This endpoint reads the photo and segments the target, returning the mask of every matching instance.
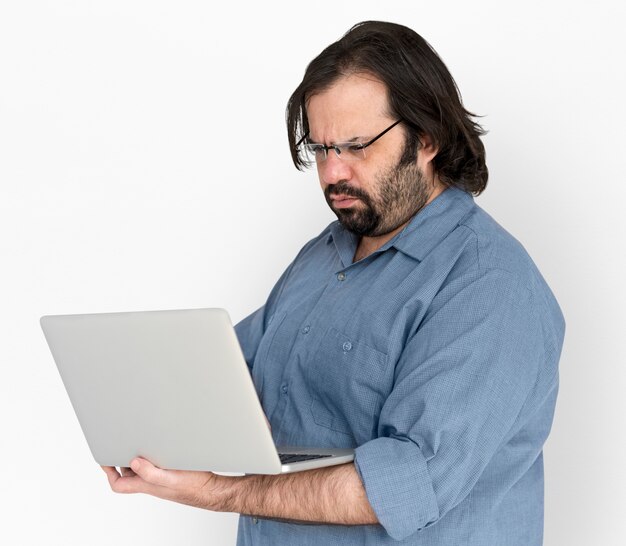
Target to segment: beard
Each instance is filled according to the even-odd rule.
[[[407,222],[420,210],[424,207],[430,197],[429,184],[422,172],[414,161],[408,164],[401,161],[376,175],[374,187],[378,189],[378,195],[373,195],[361,189],[352,187],[347,181],[343,180],[333,185],[327,186],[324,192],[327,203],[336,215],[341,224],[349,231],[359,236],[374,237],[384,235],[393,231]],[[344,209],[335,209],[330,196],[340,194],[360,199],[352,207]]]

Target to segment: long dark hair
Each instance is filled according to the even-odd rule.
[[[470,118],[478,117],[464,108],[458,88],[446,66],[431,46],[419,34],[407,27],[389,22],[367,21],[353,26],[343,37],[323,50],[308,66],[302,81],[290,97],[286,112],[289,145],[295,166],[301,170],[309,164],[295,145],[309,132],[306,103],[311,96],[328,88],[342,76],[362,72],[371,74],[384,83],[388,89],[390,114],[405,122],[408,133],[404,156],[414,156],[422,135],[428,134],[439,151],[433,161],[434,170],[443,184],[460,188],[477,196],[485,189],[488,177],[484,147],[480,138],[485,132],[480,125]]]

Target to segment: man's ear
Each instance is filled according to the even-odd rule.
[[[418,150],[418,162],[420,162],[422,169],[427,164],[431,162],[436,156],[438,152],[438,146],[436,146],[432,138],[429,134],[421,134],[419,138],[420,138],[420,146]]]

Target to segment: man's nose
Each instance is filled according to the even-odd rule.
[[[333,185],[343,180],[350,180],[352,176],[352,170],[350,166],[350,162],[340,159],[337,155],[334,150],[329,150],[326,159],[317,165],[320,181],[325,185]]]

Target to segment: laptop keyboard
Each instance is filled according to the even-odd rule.
[[[305,461],[318,459],[330,457],[331,455],[326,454],[322,455],[318,454],[299,454],[279,453],[279,457],[282,464],[288,464],[292,463]]]

